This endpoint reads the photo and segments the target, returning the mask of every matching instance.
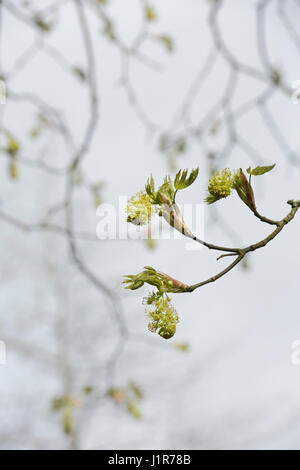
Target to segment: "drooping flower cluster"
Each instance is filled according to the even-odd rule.
[[[210,178],[208,188],[209,195],[207,196],[206,201],[209,205],[217,201],[230,195],[233,188],[234,182],[234,175],[230,169],[226,168],[221,171],[222,172],[217,172],[214,176]]]
[[[179,318],[177,313],[175,309],[171,303],[170,297],[164,294],[157,293],[153,293],[145,299],[145,301],[148,307],[146,310],[146,312],[150,320],[148,326],[149,331],[154,333],[158,332],[159,335],[165,339],[169,339],[175,335],[176,331],[176,327],[179,322]]]
[[[176,326],[179,322],[179,318],[177,312],[170,302],[171,300],[167,293],[173,292],[171,293],[188,292],[188,286],[176,280],[165,274],[158,271],[151,267],[145,267],[145,270],[136,275],[127,275],[123,281],[127,289],[135,290],[140,288],[146,283],[157,288],[157,292],[153,292],[143,300],[147,307],[147,314],[150,319],[148,326],[148,329],[152,332],[158,332],[159,335],[166,339],[172,338],[176,331]]]

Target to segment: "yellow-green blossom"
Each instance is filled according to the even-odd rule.
[[[171,300],[168,296],[164,296],[157,294],[153,294],[146,300],[149,306],[147,312],[150,319],[148,326],[149,331],[154,332],[152,333],[158,332],[159,335],[165,339],[173,337],[176,332],[176,327],[179,322],[179,318],[177,313],[175,309],[170,302]]]
[[[214,176],[210,178],[209,183],[208,190],[209,194],[206,199],[207,204],[211,204],[217,201],[230,195],[233,188],[234,180],[234,176],[229,168],[225,168],[221,172],[217,172]]]
[[[156,210],[155,206],[152,204],[149,195],[142,191],[129,199],[127,207],[127,222],[130,222],[136,225],[144,225],[148,224],[152,216]]]

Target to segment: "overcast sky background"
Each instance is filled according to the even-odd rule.
[[[143,419],[138,422],[109,400],[95,405],[91,414],[87,413],[88,425],[82,424],[81,441],[82,448],[245,448],[300,449],[300,367],[291,364],[292,342],[300,338],[299,301],[299,216],[264,250],[249,255],[249,269],[237,268],[221,280],[189,294],[172,297],[181,320],[175,338],[167,343],[148,332],[142,300],[148,289],[124,292],[120,287],[123,274],[136,273],[148,264],[190,285],[217,273],[227,263],[226,258],[217,262],[215,252],[186,250],[185,240],[161,240],[153,251],[141,241],[80,242],[81,252],[91,267],[109,284],[119,290],[129,328],[142,339],[138,342],[129,342],[118,363],[116,382],[121,385],[135,379],[146,394],[142,404]],[[51,399],[61,393],[61,378],[55,369],[38,360],[39,348],[45,346],[50,356],[58,345],[53,332],[57,312],[68,309],[74,321],[74,365],[78,388],[91,382],[94,387],[103,387],[103,362],[108,356],[115,338],[115,329],[103,300],[71,264],[65,240],[57,235],[25,234],[2,222],[0,311],[0,339],[6,340],[8,363],[1,367],[0,446],[4,448],[64,448],[68,441],[61,431],[58,417],[50,412]],[[141,190],[150,173],[159,183],[168,171],[165,157],[158,151],[156,139],[151,139],[129,104],[124,90],[120,85],[120,56],[109,41],[99,34],[102,26],[89,14],[96,50],[101,120],[84,169],[91,179],[105,181],[104,201],[116,205],[120,195],[130,196]],[[166,54],[161,46],[151,43],[143,49],[163,65],[163,71],[157,72],[134,62],[131,71],[132,83],[147,114],[164,129],[169,129],[187,90],[209,54],[211,38],[207,23],[210,2],[193,0],[164,0],[154,2],[160,18],[153,26],[153,32],[165,32],[174,37],[176,48],[174,54]],[[287,199],[300,197],[299,170],[289,164],[265,126],[258,112],[254,110],[238,122],[239,130],[264,158],[265,164],[277,163],[276,170],[255,180],[257,205],[264,215],[279,219],[288,212]],[[39,54],[10,85],[14,90],[33,91],[64,111],[79,143],[87,117],[86,91],[79,82],[57,68],[51,59]],[[1,207],[18,218],[31,222],[38,220],[48,206],[61,199],[64,189],[62,178],[43,175],[40,171],[23,166],[18,182],[8,180],[6,157],[1,156]],[[231,0],[226,2],[219,19],[226,43],[239,59],[262,70],[256,47],[254,1]],[[63,165],[67,158],[61,142],[49,135],[35,143],[27,139],[36,115],[32,107],[8,102],[5,111],[10,127],[23,143],[24,154],[37,156],[43,152],[53,164]],[[300,65],[298,53],[279,20],[276,9],[278,2],[272,2],[267,18],[268,44],[272,62],[283,70],[288,85],[300,78]],[[203,146],[191,140],[186,153],[178,161],[180,167],[200,167],[199,177],[192,187],[177,196],[180,203],[201,203],[205,197],[208,178],[208,166],[204,149],[217,149],[223,141],[222,136],[208,139]],[[217,204],[222,216],[238,235],[242,246],[258,241],[270,232],[270,227],[258,222],[235,196]],[[62,8],[58,26],[46,41],[60,49],[70,62],[81,65],[84,61],[76,14],[72,4]],[[300,107],[278,92],[269,107],[291,147],[300,157],[299,130]],[[4,69],[8,70],[33,39],[30,30],[4,13],[2,52]],[[224,90],[229,67],[220,58],[194,103],[192,117],[200,119]],[[140,20],[140,11],[137,0],[111,0],[109,10],[126,42],[135,36]],[[94,232],[98,221],[90,194],[79,188],[76,198],[76,227]],[[233,242],[220,224],[210,224],[210,207],[205,207],[205,238],[211,242],[225,245]],[[237,106],[263,90],[263,85],[245,76],[241,81],[233,102]],[[253,166],[248,155],[236,148],[227,164],[232,168]],[[296,1],[288,1],[288,14],[296,29],[300,19],[300,9]],[[172,348],[172,342],[189,342],[190,350],[182,354]],[[13,347],[20,340],[26,347],[23,352]]]

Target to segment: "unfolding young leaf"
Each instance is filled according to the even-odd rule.
[[[179,190],[184,189],[190,186],[195,181],[197,177],[199,172],[199,168],[197,167],[196,169],[192,170],[189,176],[187,176],[188,170],[186,169],[184,170],[180,170],[176,175],[174,182],[174,186],[176,190]]]
[[[266,166],[258,166],[252,170],[250,166],[247,170],[247,173],[254,176],[261,175],[262,175],[270,171],[274,168],[276,164],[272,164],[274,165]]]
[[[145,189],[146,191],[149,196],[154,196],[155,194],[155,185],[154,180],[152,174],[151,176],[147,181],[147,185],[146,183]]]

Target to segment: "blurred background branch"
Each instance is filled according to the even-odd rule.
[[[223,357],[231,357],[241,330],[227,345],[225,324],[219,337],[209,320],[198,328],[194,327],[188,310],[202,309],[209,312],[211,298],[189,301],[181,308],[188,313],[182,340],[164,345],[145,334],[143,312],[135,312],[129,299],[120,291],[121,274],[155,243],[144,244],[131,253],[129,241],[101,241],[95,236],[95,208],[107,200],[116,203],[116,196],[135,192],[137,183],[152,171],[165,175],[166,167],[172,173],[180,166],[193,166],[195,161],[207,181],[207,176],[232,163],[273,164],[275,153],[290,175],[299,170],[298,127],[289,133],[287,122],[297,121],[299,108],[292,105],[293,81],[300,77],[299,66],[300,37],[296,31],[300,13],[299,1],[252,0],[247,7],[240,1],[164,2],[141,0],[0,0],[0,78],[6,84],[6,103],[0,105],[1,175],[0,222],[3,236],[1,257],[3,294],[0,339],[5,341],[9,351],[8,365],[0,369],[6,384],[0,415],[3,448],[228,447],[256,444],[290,419],[290,408],[276,417],[277,421],[256,431],[255,411],[245,412],[246,397],[236,413],[219,408],[224,429],[231,420],[237,423],[228,438],[220,433],[217,416],[206,416],[205,406],[193,414],[185,409],[201,390],[204,404],[206,381],[213,366],[218,373]],[[216,238],[224,235],[230,243],[245,244],[241,227],[248,225],[235,207],[212,209],[208,217],[209,231],[216,230]],[[175,270],[182,262],[174,257],[174,246],[168,247],[160,240],[156,258],[163,264],[173,264]],[[290,52],[281,58],[276,39]],[[184,338],[188,337],[194,347],[195,354],[184,355],[190,349]],[[254,420],[248,434],[241,421]],[[278,208],[273,191],[270,198],[271,210]],[[193,200],[204,200],[204,186]],[[116,422],[122,419],[118,437],[115,436]],[[240,313],[227,319],[238,324]],[[144,423],[131,422],[146,414]],[[183,423],[182,432],[173,422],[177,420]],[[241,36],[243,27],[253,35]],[[229,214],[237,214],[237,223]],[[143,401],[143,388],[148,398]]]

